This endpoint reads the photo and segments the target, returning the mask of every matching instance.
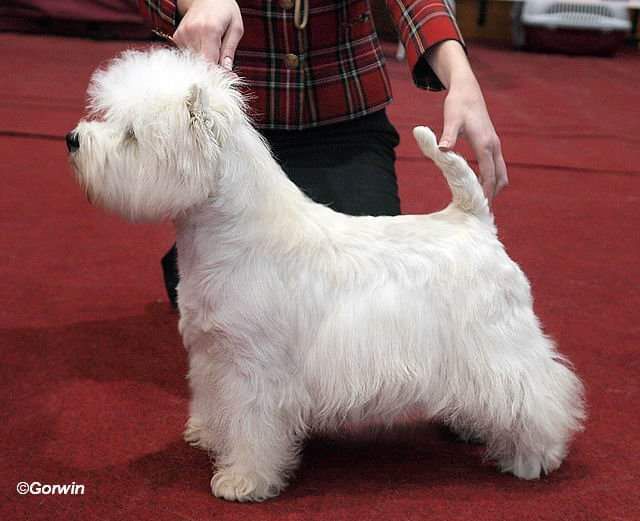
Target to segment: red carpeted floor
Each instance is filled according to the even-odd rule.
[[[610,59],[523,54],[471,45],[470,54],[502,139],[512,184],[498,199],[495,211],[502,238],[532,280],[538,314],[586,383],[590,417],[561,470],[537,482],[522,482],[481,461],[480,448],[455,442],[436,426],[421,426],[387,441],[368,442],[316,440],[309,443],[298,477],[280,498],[260,505],[238,505],[215,499],[209,493],[210,467],[206,455],[185,445],[180,438],[187,407],[184,352],[162,288],[158,259],[173,239],[170,225],[130,225],[88,205],[71,178],[62,137],[81,116],[86,82],[93,68],[127,44],[54,38],[0,35],[0,154],[2,173],[0,196],[0,298],[0,364],[1,414],[0,520],[90,521],[247,519],[330,520],[640,520],[640,314],[640,232],[640,167],[637,160],[640,137],[640,56],[631,53]],[[423,161],[409,136],[414,123],[441,127],[441,94],[420,93],[411,87],[404,65],[389,63],[397,100],[389,112],[401,133],[398,169],[405,212],[431,212],[449,202],[441,176]],[[15,487],[20,482],[84,484],[84,496],[19,496]]]

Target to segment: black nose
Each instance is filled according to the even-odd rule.
[[[80,146],[79,141],[78,135],[76,132],[72,131],[73,132],[69,132],[66,136],[66,142],[68,150],[72,153],[78,150]]]

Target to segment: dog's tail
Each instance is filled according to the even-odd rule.
[[[462,157],[452,152],[444,152],[439,149],[434,133],[428,127],[420,126],[414,128],[413,134],[422,152],[438,166],[444,175],[451,190],[454,205],[465,212],[469,213],[488,223],[492,223],[493,221],[488,202],[483,192],[480,184],[474,172]]]

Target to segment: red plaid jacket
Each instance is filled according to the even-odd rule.
[[[294,27],[294,0],[239,0],[244,27],[244,35],[236,52],[234,69],[247,80],[254,97],[253,107],[256,126],[273,129],[301,129],[353,119],[380,110],[391,101],[391,86],[385,70],[383,54],[375,31],[368,0],[309,0],[308,22],[304,30]],[[432,46],[445,40],[463,41],[454,19],[444,0],[386,0],[401,39],[407,50],[408,63],[416,86],[430,90],[440,90],[444,87],[426,62],[425,53]],[[157,30],[172,34],[179,20],[175,0],[139,0],[141,10]]]

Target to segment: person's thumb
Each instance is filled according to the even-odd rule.
[[[242,25],[230,25],[226,32],[222,42],[220,57],[220,65],[231,71],[233,66],[234,56],[239,42],[243,35],[243,30]]]
[[[440,149],[445,151],[454,149],[455,147],[460,130],[461,125],[458,120],[450,120],[444,122],[444,129],[439,141],[438,146]]]

